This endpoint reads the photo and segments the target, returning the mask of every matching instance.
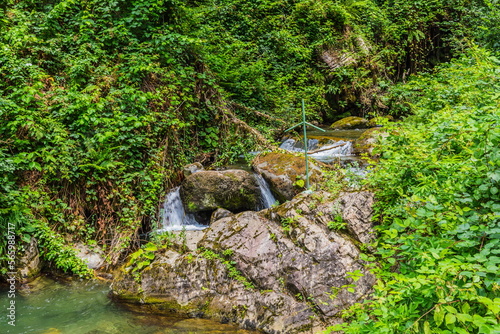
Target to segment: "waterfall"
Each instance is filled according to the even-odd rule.
[[[199,224],[196,220],[193,214],[186,214],[180,196],[180,187],[176,187],[169,192],[166,196],[163,204],[163,208],[160,215],[162,224],[157,232],[185,230],[200,230],[205,228],[208,226]]]
[[[263,209],[270,208],[276,201],[276,200],[270,189],[269,185],[263,177],[259,174],[255,173],[254,175],[258,183],[260,191],[261,191],[261,206],[257,209]]]

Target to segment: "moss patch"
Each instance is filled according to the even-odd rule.
[[[360,117],[350,116],[352,117],[347,117],[340,120],[332,124],[331,127],[332,129],[341,130],[354,129],[358,129],[367,128],[368,126],[368,120],[365,119]]]

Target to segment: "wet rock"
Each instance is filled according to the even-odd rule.
[[[299,179],[305,180],[305,161],[303,156],[296,156],[290,153],[271,152],[266,154],[259,155],[253,160],[252,165],[253,169],[264,177],[269,184],[273,192],[279,201],[283,202],[291,199],[305,188],[298,187],[293,184]],[[316,183],[321,181],[322,173],[319,167],[313,162],[309,160],[309,170],[311,183]]]
[[[326,192],[317,192],[310,194],[301,194],[285,204],[259,212],[245,212],[214,221],[198,244],[199,251],[184,254],[171,250],[158,251],[152,264],[142,272],[140,283],[123,269],[112,285],[112,294],[119,300],[148,306],[154,312],[176,312],[190,316],[205,317],[224,322],[233,322],[246,329],[258,329],[266,333],[280,334],[315,333],[343,320],[338,317],[341,311],[371,294],[375,278],[364,266],[356,240],[364,233],[369,233],[369,229],[358,229],[371,218],[371,195],[367,193],[346,193],[337,198]],[[328,222],[333,220],[339,207],[349,211],[345,216],[347,227],[340,232],[328,229]],[[355,282],[349,275],[354,272],[361,274],[361,278]],[[346,284],[355,286],[353,292],[347,291]]]
[[[183,167],[183,173],[184,177],[187,177],[197,172],[204,170],[204,168],[201,163],[197,162],[195,163],[189,164]]]
[[[212,211],[218,208],[224,208],[228,210],[239,212],[245,210],[252,210],[256,208],[260,200],[260,191],[257,182],[251,173],[241,170],[227,170],[223,171],[201,171],[187,177],[182,184],[180,190],[180,195],[187,213],[193,213],[203,211]]]
[[[220,219],[233,216],[233,214],[231,211],[224,209],[220,208],[218,209],[212,213],[210,221],[211,221],[211,223]]]
[[[389,134],[382,128],[377,127],[366,130],[354,143],[353,146],[355,154],[367,154],[370,156],[374,156],[373,151],[375,145],[380,139],[388,136]]]
[[[360,117],[351,116],[342,119],[336,122],[331,125],[331,128],[337,130],[361,129],[368,128],[368,120],[365,119]]]

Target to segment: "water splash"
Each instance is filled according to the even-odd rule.
[[[160,228],[157,232],[188,230],[201,230],[208,227],[197,222],[193,214],[186,214],[180,195],[180,186],[173,189],[166,195],[161,214],[161,221],[162,223]]]
[[[269,185],[265,179],[259,174],[255,173],[254,175],[258,183],[260,191],[261,191],[261,202],[259,208],[256,209],[261,210],[269,208],[276,202],[276,199],[272,193]]]

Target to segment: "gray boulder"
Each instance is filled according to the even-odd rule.
[[[76,252],[76,257],[82,260],[86,264],[89,269],[100,269],[105,263],[104,254],[101,248],[96,246],[92,247],[92,248],[87,245],[83,243],[77,243],[74,248]]]
[[[223,171],[200,171],[190,175],[183,182],[180,189],[180,195],[187,213],[192,213],[206,211],[213,211],[220,208],[238,212],[245,210],[253,210],[257,207],[260,200],[260,191],[257,182],[252,174],[243,170],[227,170]]]

